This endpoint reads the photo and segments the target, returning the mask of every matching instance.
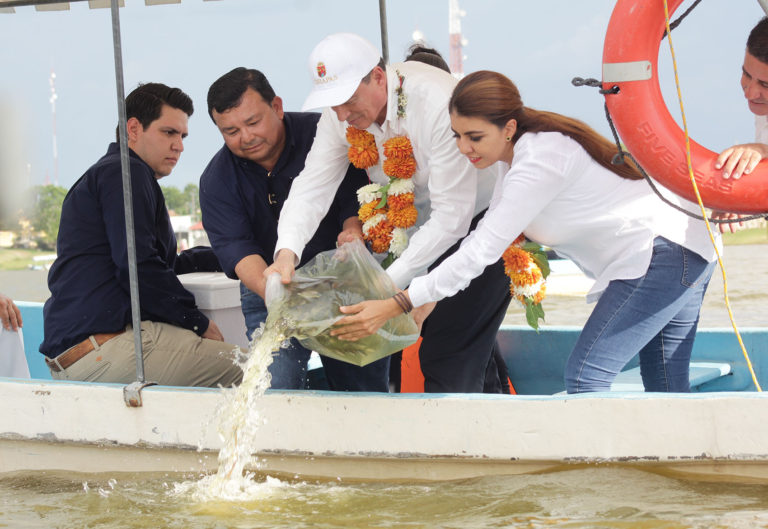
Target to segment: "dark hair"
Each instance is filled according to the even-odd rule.
[[[371,69],[368,74],[361,79],[361,83],[366,83],[367,85],[370,81],[372,77],[372,73],[373,71],[376,67],[377,66],[386,72],[386,63],[385,63],[383,58],[380,58],[378,64]]]
[[[145,83],[137,86],[125,99],[126,119],[136,118],[141,124],[143,129],[147,129],[151,123],[161,116],[163,104],[181,110],[189,116],[193,115],[194,109],[192,99],[179,88],[173,88],[161,83]],[[119,142],[119,126],[115,134]]]
[[[760,61],[768,64],[768,17],[763,17],[750,32],[747,42],[747,50],[749,53]]]
[[[419,43],[415,43],[409,47],[409,50],[404,62],[413,61],[422,62],[438,68],[450,73],[450,69],[448,65],[441,55],[436,49],[427,47]]]
[[[218,78],[210,87],[207,96],[208,113],[213,121],[213,111],[221,113],[239,105],[245,92],[250,88],[257,92],[267,104],[271,104],[276,95],[265,75],[257,70],[238,67]]]
[[[519,91],[512,81],[500,73],[489,71],[478,71],[464,77],[456,86],[449,103],[449,111],[464,116],[482,118],[503,129],[510,119],[515,119],[518,126],[512,141],[517,141],[523,133],[553,131],[562,133],[576,141],[602,166],[622,177],[632,179],[642,178],[636,167],[627,163],[614,166],[611,162],[618,151],[616,146],[583,122],[557,113],[536,110],[523,106]]]

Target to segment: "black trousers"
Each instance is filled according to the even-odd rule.
[[[503,260],[499,259],[496,263],[490,265],[463,290],[451,297],[439,301],[431,314],[425,321],[421,333],[423,340],[419,350],[421,369],[425,378],[425,393],[450,392],[483,393],[486,376],[486,371],[492,361],[492,353],[498,330],[504,319],[510,300],[509,279],[504,272]],[[460,245],[460,240],[441,256],[430,268],[436,267],[447,257],[456,251]],[[471,230],[475,227],[482,214],[473,219]]]

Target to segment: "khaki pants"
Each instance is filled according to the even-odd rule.
[[[240,383],[243,374],[241,369],[233,363],[235,345],[202,338],[191,331],[165,323],[142,321],[141,332],[145,379],[162,385],[214,387],[220,385],[225,387]],[[136,361],[132,326],[128,325],[125,332],[107,341],[61,372],[51,372],[53,379],[121,383],[127,384],[136,380]]]

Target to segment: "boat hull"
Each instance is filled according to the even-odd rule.
[[[540,333],[522,326],[503,326],[497,340],[519,395],[405,394],[370,394],[315,391],[269,391],[258,401],[263,424],[254,446],[260,471],[314,478],[438,480],[501,474],[543,472],[594,464],[624,465],[703,478],[768,481],[768,397],[757,391],[738,343],[731,329],[699,329],[694,346],[693,361],[729,366],[724,375],[696,386],[692,394],[648,394],[636,391],[562,396],[564,365],[581,329],[574,327],[543,328]],[[217,431],[218,411],[225,400],[220,389],[151,386],[142,390],[143,407],[129,408],[124,404],[123,385],[54,381],[37,350],[42,339],[42,304],[23,303],[24,339],[32,380],[0,379],[0,471],[55,470],[90,472],[211,472],[217,469],[217,453],[222,444]],[[768,331],[761,329],[742,329],[742,338],[750,354],[758,382],[768,385]]]
[[[264,420],[254,451],[260,457],[257,471],[320,478],[437,480],[550,471],[586,464],[619,464],[706,478],[760,481],[768,480],[768,397],[757,393],[704,393],[687,395],[610,393],[570,396],[410,395],[352,394],[325,392],[269,391],[259,406]],[[124,405],[121,385],[1,379],[0,390],[6,404],[0,410],[0,472],[47,469],[88,472],[135,472],[139,471],[208,472],[217,468],[216,454],[221,445],[216,429],[218,408],[224,400],[220,390],[154,387],[143,389],[143,407],[133,409]]]

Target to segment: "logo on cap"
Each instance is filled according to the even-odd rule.
[[[316,66],[318,76],[321,78],[325,77],[326,73],[326,68],[323,62],[318,62],[317,67]]]

